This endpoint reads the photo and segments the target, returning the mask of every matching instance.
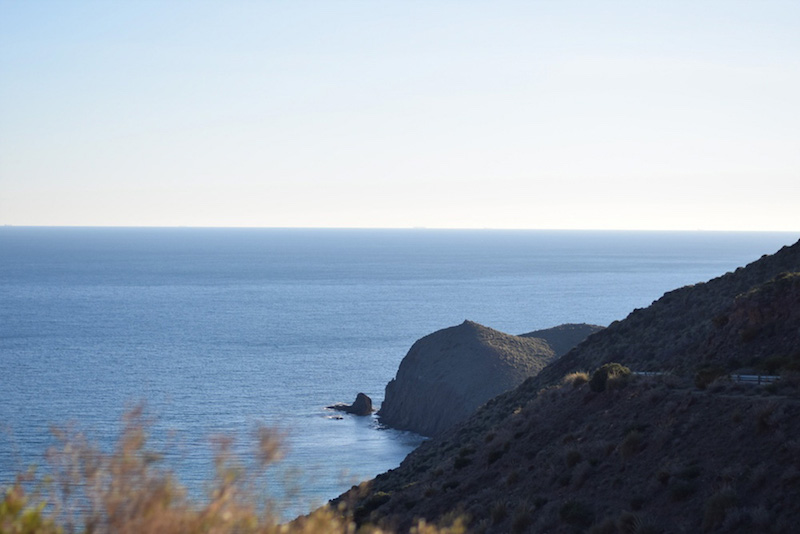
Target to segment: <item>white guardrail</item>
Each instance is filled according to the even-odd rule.
[[[728,375],[733,382],[749,384],[766,384],[775,382],[779,380],[781,376],[773,375]]]
[[[731,374],[728,377],[732,382],[757,385],[773,383],[779,380],[781,376],[775,375],[755,375]],[[649,372],[633,371],[632,374],[640,376],[657,376],[667,374],[663,372]]]

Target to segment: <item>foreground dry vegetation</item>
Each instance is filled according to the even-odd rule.
[[[81,434],[65,430],[55,430],[60,444],[47,452],[47,477],[37,477],[33,471],[19,475],[12,486],[4,489],[0,506],[0,534],[56,534],[60,533],[125,534],[157,533],[166,534],[253,534],[356,533],[356,527],[343,505],[336,510],[325,507],[287,524],[279,524],[281,505],[268,497],[266,485],[270,468],[281,456],[281,437],[279,432],[266,428],[258,429],[254,457],[247,467],[232,451],[232,442],[228,439],[216,439],[215,474],[206,499],[191,499],[175,474],[163,465],[164,452],[149,448],[147,440],[148,423],[140,406],[126,415],[124,429],[113,452],[104,453]],[[456,519],[449,527],[439,528],[418,521],[410,531],[420,534],[454,534],[465,532],[462,523]],[[363,527],[357,532],[372,533],[387,532],[371,527]]]
[[[800,517],[797,498],[800,482],[800,380],[788,380],[762,389],[718,381],[704,391],[672,375],[638,378],[616,363],[591,373],[575,372],[512,410],[505,425],[479,430],[464,426],[449,439],[428,441],[398,469],[353,489],[348,497],[291,523],[279,525],[280,503],[265,497],[271,468],[281,455],[281,434],[266,428],[258,430],[253,460],[247,463],[233,454],[231,440],[216,440],[215,476],[205,499],[192,499],[173,473],[162,465],[165,452],[151,449],[147,441],[148,422],[139,408],[129,413],[115,450],[105,454],[78,433],[58,430],[60,445],[47,452],[49,478],[22,475],[0,500],[0,533],[322,533],[412,532],[421,534],[479,532],[590,532],[595,534],[681,532],[792,532]]]

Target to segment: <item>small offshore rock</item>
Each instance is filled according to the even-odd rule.
[[[370,397],[363,393],[358,393],[356,399],[351,405],[343,404],[336,404],[327,408],[341,411],[355,415],[364,416],[372,414],[373,412],[372,402]]]

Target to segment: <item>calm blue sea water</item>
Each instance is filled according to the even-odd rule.
[[[41,228],[0,227],[0,481],[9,481],[15,472],[32,463],[42,463],[42,453],[51,442],[49,425],[73,420],[104,444],[118,432],[120,415],[133,404],[144,399],[160,430],[175,430],[182,455],[179,468],[183,480],[193,482],[209,473],[208,437],[219,432],[244,437],[260,420],[286,429],[290,449],[285,465],[302,470],[302,506],[333,497],[354,483],[394,467],[421,441],[418,436],[380,428],[375,418],[332,419],[324,406],[340,401],[350,402],[360,390],[381,404],[384,388],[411,344],[422,335],[469,319],[514,334],[568,322],[607,324],[649,304],[670,289],[715,277],[793,242],[800,236],[786,233],[707,233],[377,230]]]

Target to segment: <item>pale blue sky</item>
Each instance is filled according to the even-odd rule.
[[[268,226],[800,230],[800,2],[403,1],[117,2],[0,0],[0,225]]]

